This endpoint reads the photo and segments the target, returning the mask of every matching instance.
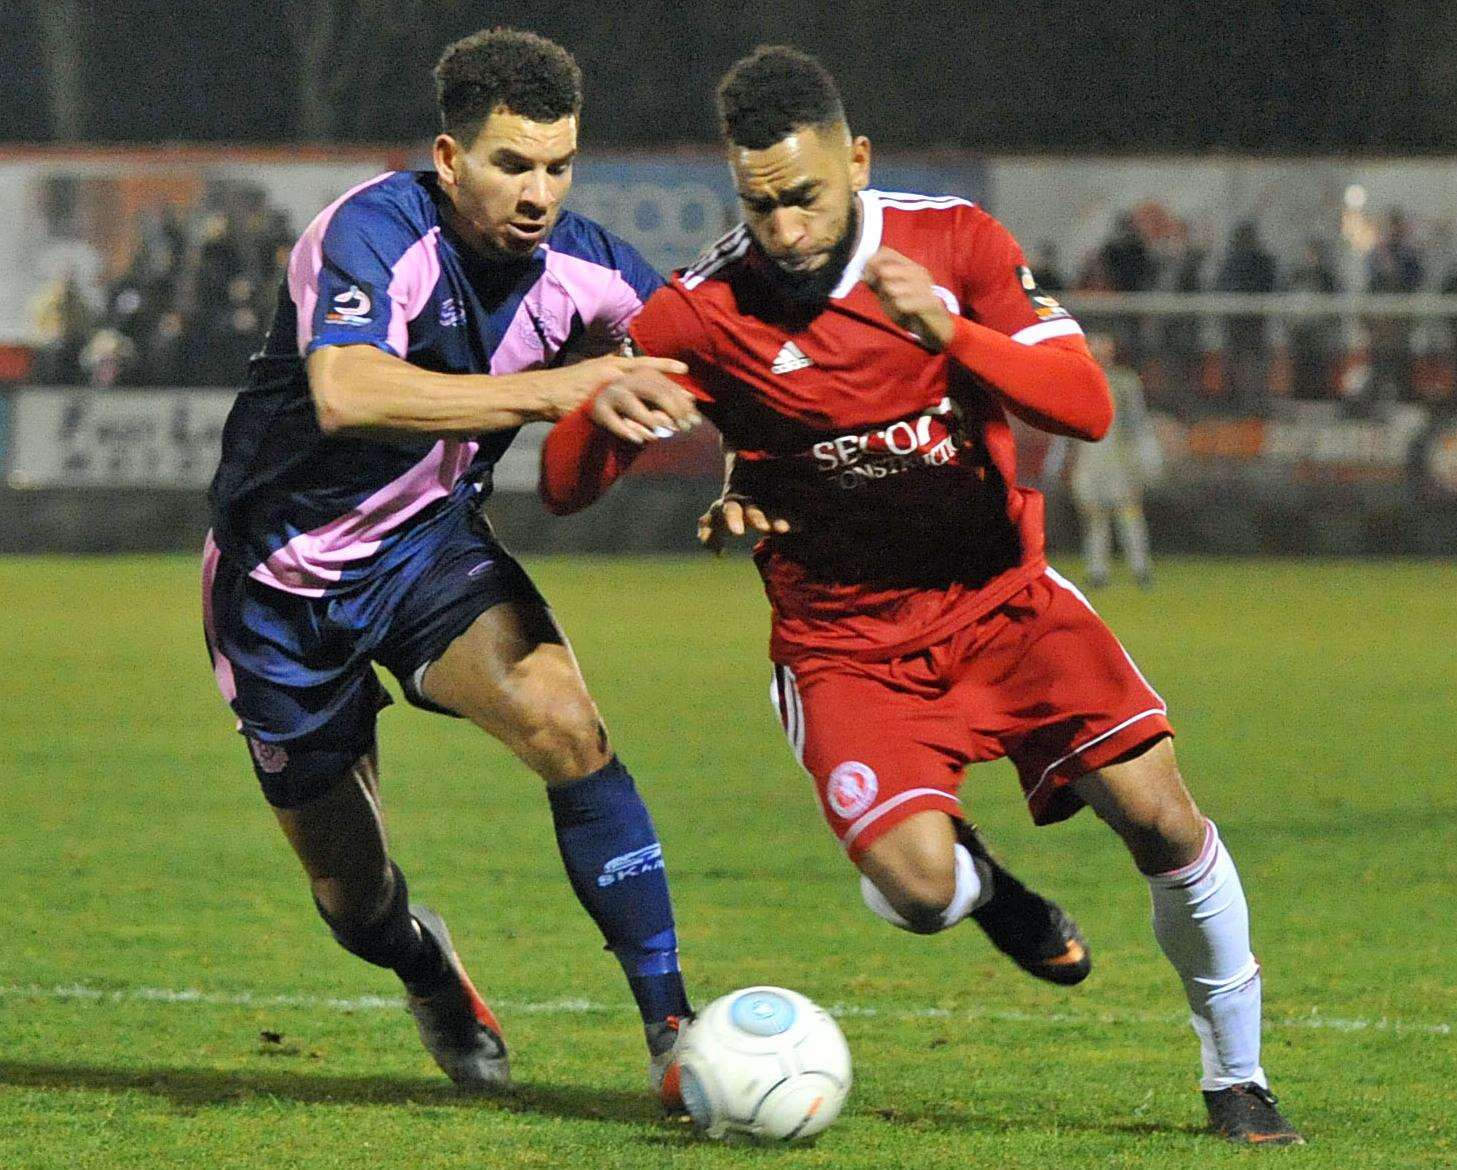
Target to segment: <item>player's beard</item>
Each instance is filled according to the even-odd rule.
[[[808,272],[791,272],[769,260],[770,271],[775,288],[795,310],[805,313],[818,312],[828,300],[843,275],[857,244],[860,224],[859,199],[852,199],[850,209],[843,232],[833,245],[822,265]]]

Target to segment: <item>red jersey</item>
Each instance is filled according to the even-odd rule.
[[[1004,601],[1044,569],[1041,494],[1016,486],[1013,439],[1003,409],[1000,367],[1048,341],[1085,352],[1077,323],[1052,299],[1038,290],[1014,237],[990,215],[962,199],[865,191],[859,195],[861,237],[829,301],[806,316],[776,291],[774,268],[741,226],[652,296],[628,331],[641,352],[687,362],[688,384],[736,457],[731,486],[796,524],[794,532],[765,539],[755,551],[774,616],[771,656],[782,663],[805,651],[836,651],[868,658],[890,658],[932,644]],[[904,254],[930,271],[938,295],[959,321],[957,341],[937,354],[889,319],[862,276],[867,260],[883,245]],[[1040,387],[1018,412],[1038,424],[1080,435],[1098,426],[1065,421],[1057,387]],[[966,354],[978,347],[991,353],[991,364]],[[1002,335],[987,346],[986,330]]]

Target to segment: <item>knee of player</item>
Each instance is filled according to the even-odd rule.
[[[594,703],[584,695],[575,697],[561,697],[555,702],[538,702],[526,720],[525,736],[527,751],[531,758],[540,761],[539,768],[547,778],[576,779],[601,767],[610,755],[608,736]]]
[[[912,869],[896,873],[893,877],[882,875],[878,883],[863,874],[861,878],[862,895],[868,907],[879,916],[901,928],[919,934],[937,933],[953,924],[948,918],[947,912],[956,896],[956,882],[954,870],[948,865],[944,872],[926,869]]]
[[[899,858],[896,864],[872,866],[877,878],[862,875],[862,895],[868,907],[879,916],[899,927],[917,933],[934,933],[955,925],[985,902],[991,890],[986,884],[989,874],[984,863],[977,862],[963,844],[956,843],[944,860],[922,854]]]
[[[1140,808],[1125,829],[1123,834],[1140,868],[1147,872],[1157,872],[1184,864],[1198,854],[1203,845],[1206,831],[1206,820],[1189,795],[1180,785],[1177,791],[1172,791]]]
[[[1176,818],[1172,817],[1153,828],[1141,848],[1131,847],[1137,869],[1146,874],[1158,874],[1181,868],[1192,863],[1200,856],[1206,837],[1207,823],[1201,814],[1190,817],[1181,815]]]
[[[918,896],[903,905],[901,915],[907,924],[906,929],[919,934],[934,934],[946,929],[954,923],[947,922],[946,913],[950,900],[949,894],[944,900],[934,896]]]

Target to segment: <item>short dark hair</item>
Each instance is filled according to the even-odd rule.
[[[504,26],[474,33],[447,46],[434,69],[438,104],[445,132],[466,143],[473,139],[491,113],[502,107],[522,117],[547,124],[580,112],[582,100],[582,74],[571,54],[555,42],[530,32]]]
[[[791,47],[780,45],[762,45],[734,64],[720,81],[716,93],[721,130],[726,141],[750,149],[764,149],[782,140],[798,128],[846,121],[840,94],[831,75],[816,59]]]

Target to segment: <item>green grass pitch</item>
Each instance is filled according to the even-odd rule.
[[[962,793],[1008,859],[1077,914],[1095,950],[1094,977],[1067,992],[1032,982],[998,958],[970,926],[925,940],[896,932],[863,910],[852,871],[826,830],[767,704],[766,606],[745,560],[546,559],[529,563],[568,628],[616,741],[646,793],[666,845],[690,987],[700,1000],[757,981],[787,984],[840,1011],[857,1075],[845,1116],[811,1148],[714,1147],[657,1115],[646,1093],[640,1032],[619,974],[562,878],[542,792],[518,764],[469,726],[397,706],[381,718],[384,789],[396,853],[417,892],[447,915],[472,973],[504,1018],[519,1086],[497,1101],[458,1099],[420,1050],[390,977],[339,952],[313,915],[298,869],[262,800],[205,663],[191,559],[0,560],[0,835],[7,863],[0,936],[0,1167],[10,1170],[188,1167],[916,1167],[1225,1167],[1263,1156],[1291,1168],[1457,1166],[1457,798],[1452,761],[1457,595],[1450,563],[1169,562],[1153,595],[1116,588],[1096,601],[1174,711],[1184,772],[1236,856],[1252,905],[1255,946],[1266,970],[1266,1068],[1310,1146],[1255,1154],[1202,1136],[1196,1049],[1176,983],[1150,936],[1146,890],[1113,837],[1090,817],[1033,831],[1006,764],[975,768]]]

